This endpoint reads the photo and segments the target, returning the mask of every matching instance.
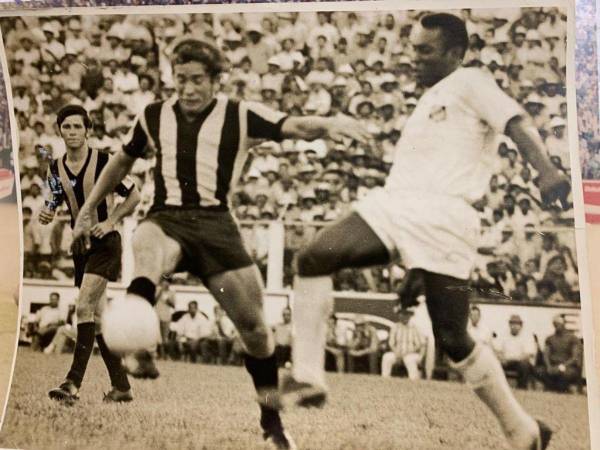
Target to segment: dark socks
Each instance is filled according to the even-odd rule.
[[[121,363],[121,358],[113,354],[108,348],[103,338],[102,334],[97,334],[96,339],[101,355],[108,371],[111,382],[111,385],[121,391],[126,391],[130,389],[130,385],[124,368]]]
[[[127,289],[127,293],[137,295],[145,299],[152,305],[154,305],[156,301],[155,297],[156,293],[156,285],[149,279],[145,277],[138,277],[134,278]]]
[[[67,377],[70,380],[79,388],[81,385],[94,344],[95,326],[94,322],[89,322],[85,323],[77,324],[77,336],[72,365]]]
[[[246,368],[252,378],[255,387],[257,391],[265,389],[276,389],[278,386],[278,371],[277,362],[274,354],[267,358],[262,359],[246,354],[244,358]],[[277,410],[260,405],[261,413],[261,425],[264,430],[269,430],[275,427],[282,427],[280,416]]]

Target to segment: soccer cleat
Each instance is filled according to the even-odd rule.
[[[49,391],[48,395],[50,399],[63,402],[70,404],[79,399],[79,390],[72,381],[67,379],[60,386]]]
[[[552,436],[553,432],[545,423],[540,420],[536,420],[539,427],[539,435],[532,444],[531,450],[544,450],[547,448]]]
[[[121,403],[133,401],[133,397],[130,389],[123,391],[117,389],[117,388],[113,387],[110,391],[103,396],[103,401],[107,403]]]
[[[265,441],[269,446],[275,450],[297,450],[297,447],[294,441],[288,433],[284,429],[280,427],[269,431],[265,431],[263,434]]]
[[[160,373],[155,365],[154,358],[150,352],[146,351],[141,351],[134,354],[134,358],[137,363],[136,367],[133,369],[128,368],[128,372],[135,378],[142,379],[155,379],[159,377]]]
[[[260,396],[259,401],[262,405],[279,410],[283,409],[288,406],[294,405],[305,408],[309,408],[314,407],[319,408],[323,407],[326,402],[327,396],[327,391],[323,388],[309,383],[297,381],[289,372],[282,376],[279,388],[277,391]]]

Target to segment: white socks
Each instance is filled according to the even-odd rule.
[[[327,327],[327,319],[333,310],[333,299],[332,294],[333,286],[331,276],[321,277],[296,277],[294,285],[294,298],[292,319],[293,329],[292,374],[297,381],[305,382],[325,388],[325,350]]]
[[[515,398],[499,362],[488,346],[477,344],[471,354],[462,361],[450,365],[460,372],[466,381],[480,398],[496,416],[511,447],[515,449],[530,449],[539,432],[537,423],[522,407]]]

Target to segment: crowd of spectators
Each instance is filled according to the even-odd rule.
[[[371,189],[383,184],[404,125],[423,91],[413,78],[412,50],[409,43],[410,29],[421,12],[365,13],[346,12],[237,14],[189,14],[154,16],[15,17],[2,19],[16,117],[19,123],[21,183],[26,231],[26,276],[41,278],[69,277],[72,264],[68,261],[69,229],[59,222],[40,230],[35,219],[44,197],[44,179],[48,161],[65,152],[54,122],[54,113],[64,104],[79,103],[88,109],[94,125],[89,144],[110,154],[120,148],[136,115],[148,103],[173,96],[174,88],[168,59],[175,39],[185,33],[215,42],[227,56],[230,69],[221,81],[221,92],[235,99],[257,100],[293,115],[346,113],[360,118],[375,137],[374,145],[335,144],[326,140],[269,142],[254,147],[230,206],[242,224],[249,251],[264,271],[268,247],[268,230],[263,221],[282,219],[287,223],[285,285],[292,279],[291,262],[294,252],[316,232],[320,224],[335,219]],[[577,301],[573,232],[556,233],[553,242],[542,248],[539,230],[573,224],[573,210],[542,206],[535,170],[525,163],[511,140],[499,136],[495,143],[495,171],[488,194],[475,204],[484,226],[475,282],[481,289],[502,294],[503,298]],[[566,15],[557,8],[463,10],[458,12],[467,22],[470,42],[464,64],[489,71],[502,89],[521,103],[542,136],[553,163],[567,175],[571,173],[566,122],[565,67]],[[401,263],[395,266],[364,271],[345,271],[336,276],[336,288],[363,291],[389,292],[395,290],[404,273]],[[138,160],[133,170],[143,197],[137,216],[143,217],[153,198],[152,161]],[[559,272],[562,286],[545,287],[539,285]],[[548,264],[548,253],[558,257]]]

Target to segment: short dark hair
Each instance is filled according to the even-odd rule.
[[[88,129],[92,128],[92,123],[85,108],[79,105],[67,105],[60,110],[57,115],[56,122],[59,128],[67,117],[74,115],[79,115],[83,117],[84,126]]]
[[[188,307],[192,305],[195,305],[196,307],[198,306],[198,302],[195,300],[193,300],[188,303]]]
[[[420,22],[423,27],[427,29],[432,29],[439,28],[443,34],[444,40],[446,45],[446,49],[457,47],[461,48],[461,58],[464,57],[469,45],[469,38],[465,22],[457,16],[446,13],[435,13],[425,15]]]
[[[179,64],[185,64],[191,62],[197,62],[203,64],[206,68],[211,78],[216,78],[224,71],[224,61],[221,52],[214,46],[206,41],[202,41],[197,39],[190,38],[180,41],[175,47],[171,59],[172,66]]]
[[[60,294],[57,292],[51,292],[49,296],[50,298],[54,297],[58,297],[56,298],[60,299]]]

